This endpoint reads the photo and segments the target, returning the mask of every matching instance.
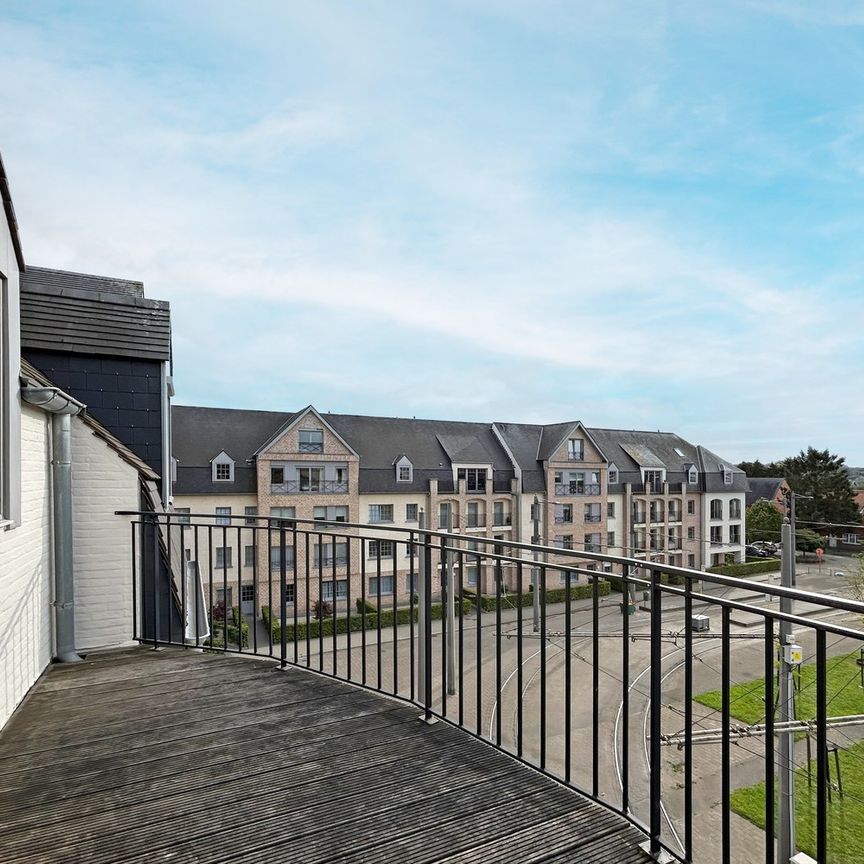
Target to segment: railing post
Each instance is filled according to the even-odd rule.
[[[662,596],[660,575],[657,570],[651,570],[650,648],[651,662],[650,697],[650,802],[650,831],[649,854],[656,859],[660,855],[661,821],[661,797],[662,791],[661,776],[661,739],[662,661]]]
[[[287,665],[287,588],[286,584],[287,576],[286,558],[287,550],[285,524],[280,522],[280,668],[284,669]]]
[[[432,639],[431,616],[431,573],[432,569],[431,552],[431,537],[422,531],[426,526],[426,516],[422,507],[418,514],[419,539],[422,544],[422,553],[419,557],[418,570],[418,691],[424,710],[420,720],[430,725],[436,721],[432,714]]]
[[[533,621],[533,631],[538,632],[540,628],[539,567],[536,565],[540,558],[539,553],[535,547],[532,556],[534,560],[535,564],[532,570],[532,577],[533,595],[532,599]],[[535,494],[531,510],[533,526],[532,544],[536,547],[540,545],[540,506],[538,497]]]

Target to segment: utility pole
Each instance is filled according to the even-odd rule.
[[[532,599],[533,607],[533,631],[538,633],[540,626],[540,600],[539,596],[540,578],[540,572],[539,567],[535,564],[532,575],[533,595]],[[535,494],[532,506],[533,534],[532,539],[532,543],[535,547],[540,545],[540,503],[538,498]],[[534,562],[539,562],[539,551],[535,548],[533,555]]]
[[[792,560],[791,569],[792,571],[791,584],[794,588],[797,584],[796,560],[797,540],[797,536],[795,510],[795,501],[796,497],[795,492],[790,489],[790,517],[792,540]]]
[[[777,734],[777,763],[779,775],[778,790],[778,861],[782,864],[787,864],[796,852],[794,766],[794,732],[790,729]],[[791,623],[782,619],[779,623],[780,637],[779,708],[779,723],[788,724],[794,720],[793,696],[794,692],[792,676],[794,665],[791,661],[792,646]],[[781,558],[781,587],[792,587],[794,576],[795,538],[790,520],[785,518],[781,530],[782,547]],[[793,602],[790,598],[780,597],[780,612],[789,614],[793,613]],[[772,830],[774,826],[766,826],[766,830]]]

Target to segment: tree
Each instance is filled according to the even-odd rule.
[[[827,449],[820,451],[810,447],[797,456],[786,459],[781,464],[782,470],[778,476],[784,476],[792,490],[800,497],[796,501],[796,520],[803,522],[822,523],[861,523],[861,517],[854,502],[854,492],[845,465],[845,459],[830,453]]]
[[[757,478],[766,477],[779,477],[783,476],[783,470],[782,463],[773,462],[767,463],[763,463],[757,459],[751,462],[742,462],[737,466],[749,477]]]
[[[848,576],[847,579],[853,599],[864,603],[864,554],[856,555],[856,566],[855,571]]]
[[[759,500],[749,507],[746,514],[746,529],[747,542],[751,543],[762,540],[776,543],[780,542],[780,533],[783,519],[783,515],[771,502],[764,500]]]
[[[796,528],[796,550],[806,553],[813,552],[820,548],[824,548],[825,544],[825,540],[812,530],[805,528]]]

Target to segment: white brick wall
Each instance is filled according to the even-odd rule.
[[[79,651],[97,647],[107,647],[131,642],[133,632],[132,611],[131,534],[129,520],[113,515],[116,510],[139,510],[139,481],[137,471],[122,459],[77,418],[72,419],[73,530],[76,645]]]
[[[22,521],[20,526],[6,531],[0,530],[0,728],[49,662],[52,654],[51,601],[50,491],[48,419],[43,413],[25,406],[22,412]]]

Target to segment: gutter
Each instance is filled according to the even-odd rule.
[[[28,381],[21,386],[21,396],[24,402],[51,414],[52,448],[51,470],[52,476],[52,519],[54,596],[56,659],[62,662],[80,662],[82,659],[75,649],[73,542],[72,519],[72,468],[71,417],[83,412],[86,406],[56,387],[37,386]]]

